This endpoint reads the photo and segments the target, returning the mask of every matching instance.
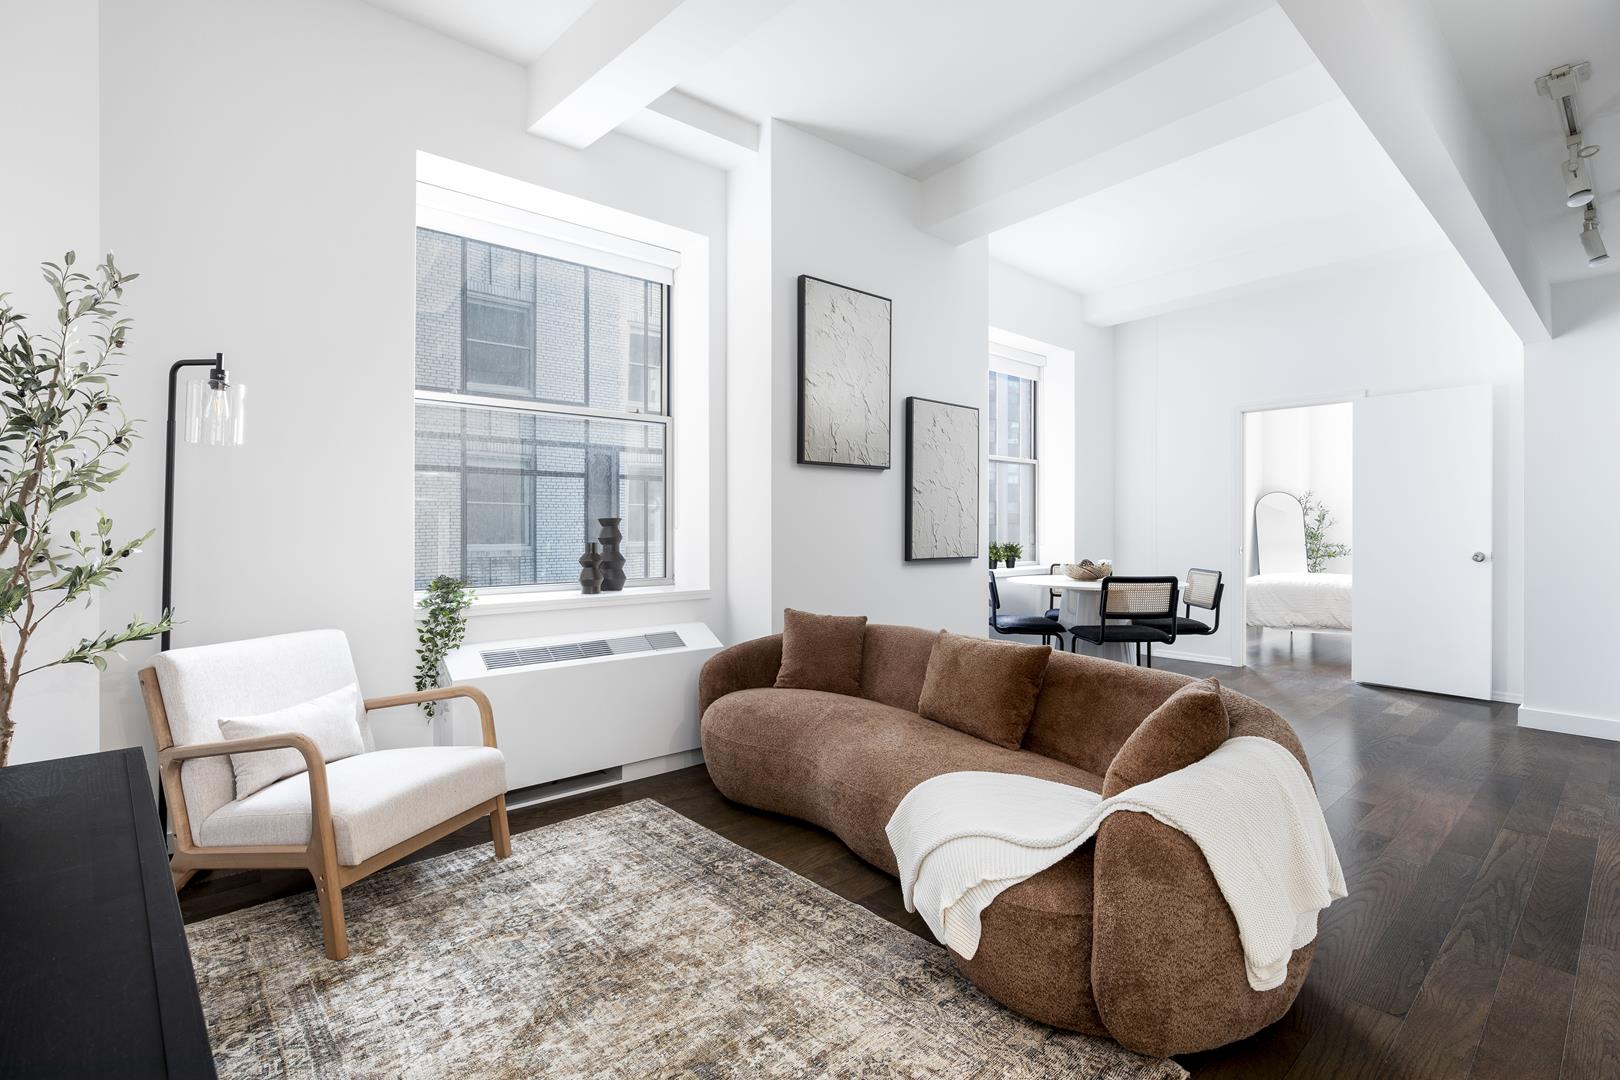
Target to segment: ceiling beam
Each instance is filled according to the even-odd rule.
[[[1349,211],[1298,224],[1251,247],[1151,278],[1118,284],[1082,294],[1081,308],[1084,321],[1099,326],[1110,326],[1235,297],[1300,275],[1328,271],[1348,264],[1366,262],[1446,245],[1422,206],[1403,193]]]
[[[1498,158],[1470,106],[1428,4],[1409,0],[1280,0],[1282,8],[1522,341],[1547,340],[1549,290]]]
[[[619,127],[621,132],[722,169],[732,168],[758,152],[761,135],[760,124],[676,90],[670,90]]]
[[[792,0],[598,0],[541,56],[529,66],[528,131],[576,148],[587,147],[661,98],[678,83],[728,49],[789,4]]]
[[[1338,97],[1338,91],[1287,19],[1275,8],[1267,8],[1176,53],[932,176],[924,182],[924,228],[955,244],[971,240],[1210,148]]]

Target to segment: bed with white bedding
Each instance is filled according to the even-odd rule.
[[[1251,626],[1293,630],[1326,630],[1347,631],[1351,630],[1351,574],[1288,572],[1260,574],[1246,578],[1246,622]]]

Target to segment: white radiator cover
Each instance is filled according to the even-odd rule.
[[[588,773],[698,750],[698,674],[703,663],[723,646],[706,624],[695,622],[469,644],[454,651],[444,660],[449,683],[474,685],[488,694],[493,707],[498,744],[506,758],[510,791]],[[435,741],[475,744],[481,739],[477,709],[470,701],[456,701],[449,724],[436,724]],[[523,664],[524,649],[570,658]],[[599,642],[620,642],[614,647],[641,651],[606,652]],[[660,648],[622,640],[651,637]],[[669,645],[668,634],[677,634],[682,644]]]

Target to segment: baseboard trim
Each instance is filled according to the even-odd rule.
[[[1518,711],[1517,718],[1519,726],[1620,742],[1620,719],[1607,718],[1521,706]]]
[[[1230,656],[1195,653],[1178,650],[1159,649],[1153,654],[1156,660],[1161,658],[1182,661],[1202,663],[1226,667],[1232,667]]]
[[[1493,701],[1517,705],[1523,705],[1523,698],[1522,694],[1514,692],[1492,691],[1490,698]]]

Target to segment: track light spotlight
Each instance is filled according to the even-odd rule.
[[[1564,179],[1568,206],[1574,208],[1584,207],[1592,203],[1594,196],[1593,187],[1590,174],[1579,151],[1579,144],[1573,144],[1571,148],[1571,155],[1563,166]]]
[[[1594,206],[1589,204],[1586,208],[1581,235],[1582,246],[1587,257],[1589,267],[1598,267],[1606,263],[1609,259]]]

